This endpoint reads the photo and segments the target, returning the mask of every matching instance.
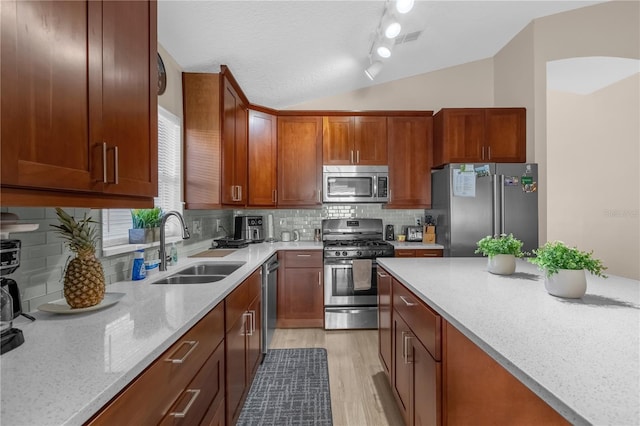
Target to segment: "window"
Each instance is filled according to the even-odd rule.
[[[183,213],[181,186],[181,126],[179,118],[163,108],[158,106],[158,196],[154,200],[155,207],[161,207],[163,211],[176,210]],[[128,231],[132,226],[131,213],[129,209],[103,209],[102,214],[102,242],[103,248],[128,244]],[[177,220],[172,219],[167,222],[166,232],[167,236],[180,235],[181,230]]]

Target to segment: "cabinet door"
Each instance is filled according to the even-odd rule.
[[[284,273],[278,275],[278,327],[286,328],[293,327],[324,327],[324,307],[322,277],[322,267],[316,268],[284,268]]]
[[[354,137],[354,117],[332,116],[330,117],[323,117],[323,136],[322,140],[323,148],[323,164],[328,165],[348,165],[355,164]]]
[[[262,357],[261,338],[262,313],[261,308],[261,297],[257,297],[248,308],[249,317],[248,318],[251,322],[249,330],[250,330],[247,334],[247,391],[251,384],[254,376],[260,363]]]
[[[412,369],[409,360],[409,344],[411,336],[410,329],[398,314],[394,311],[392,319],[393,327],[393,340],[392,389],[406,425],[410,425],[411,394],[412,376]]]
[[[392,327],[391,318],[392,314],[391,295],[391,276],[378,266],[377,273],[378,297],[378,327],[379,349],[379,355],[380,359],[388,378],[390,377],[392,354]]]
[[[395,249],[394,254],[395,257],[416,257],[416,250],[410,249]]]
[[[275,116],[257,111],[249,110],[249,119],[248,158],[248,205],[252,207],[275,207],[276,203],[277,173],[277,121]]]
[[[222,95],[223,99],[222,132],[222,203],[230,205],[244,205],[246,201],[246,174],[247,152],[247,109],[237,91],[228,79],[223,78],[223,88]]]
[[[101,184],[93,183],[91,150],[92,143],[99,144],[99,117],[90,116],[88,98],[99,85],[101,57],[93,44],[89,49],[90,35],[101,28],[100,4],[92,2],[3,1],[1,9],[1,118],[2,186],[79,190],[101,190]],[[95,180],[101,173],[101,161],[95,171]],[[89,77],[89,67],[99,74]],[[69,52],[73,52],[73,60],[69,60]],[[99,82],[93,85],[95,76]]]
[[[441,249],[416,249],[415,252],[415,257],[443,257],[443,250]]]
[[[297,117],[278,117],[278,206],[318,206],[322,204],[321,198],[322,178],[322,118],[313,116]]]
[[[355,119],[355,135],[354,139],[355,161],[359,165],[388,165],[387,127],[387,117],[363,116],[357,116]]]
[[[233,325],[226,335],[226,402],[227,406],[226,413],[226,417],[232,425],[235,421],[240,412],[240,404],[245,390],[246,378],[246,340],[245,336],[248,330],[248,323],[247,319],[248,315],[242,315]]]
[[[437,165],[458,162],[477,162],[483,160],[483,148],[485,139],[484,120],[484,109],[480,108],[471,108],[467,109],[444,109],[436,114],[436,153],[442,153],[436,160]]]
[[[420,343],[417,339],[413,338],[410,343],[410,360],[413,371],[411,389],[412,389],[411,418],[411,425],[437,426],[442,424],[441,383],[441,363],[434,360],[429,353]]]
[[[485,110],[485,130],[486,158],[493,162],[526,162],[526,110],[523,108],[489,108]]]
[[[103,139],[91,143],[102,142],[107,143],[107,182],[104,191],[108,193],[153,197],[157,195],[158,168],[157,121],[157,80],[156,3],[143,1],[104,1],[102,5],[102,93],[101,104],[92,101],[91,110],[92,117],[102,114],[101,133]]]
[[[430,208],[431,204],[432,127],[432,117],[391,117],[387,118],[388,132],[389,176],[389,185],[391,189],[390,200],[386,207],[391,208]]]

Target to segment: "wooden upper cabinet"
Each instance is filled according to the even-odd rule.
[[[152,197],[157,194],[157,180],[156,1],[90,2],[3,1],[1,11],[2,30],[1,59],[1,132],[3,204],[36,205],[54,201],[61,205],[82,205],[90,192],[92,206],[114,206],[118,196],[129,196],[152,203]],[[69,60],[69,52],[73,52],[73,60]]]
[[[321,191],[322,187],[322,118],[317,116],[280,116],[278,122],[278,207],[293,206],[313,207],[322,205]]]
[[[220,130],[221,126],[220,99],[220,75],[216,73],[183,73],[183,103],[184,125],[183,133],[184,153],[183,177],[185,209],[210,209],[219,208],[221,204],[220,184],[221,166],[221,139]]]
[[[222,118],[222,203],[226,205],[238,205],[243,206],[247,204],[247,164],[248,114],[246,98],[226,66],[222,66],[221,76],[223,85],[222,96],[223,113]]]
[[[248,163],[248,207],[275,207],[277,200],[277,116],[253,110],[249,110]]]
[[[431,207],[431,180],[432,152],[432,134],[433,118],[429,116],[406,117],[389,117],[387,121],[390,199],[386,208],[409,208],[414,209]]]
[[[526,110],[521,108],[446,108],[438,112],[434,117],[434,165],[439,166],[449,163],[464,162],[526,162]]]
[[[370,116],[329,116],[323,118],[323,164],[328,165],[387,165],[387,150],[386,117]]]

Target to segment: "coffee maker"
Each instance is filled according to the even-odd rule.
[[[251,243],[255,243],[264,242],[263,216],[236,216],[234,226],[234,239],[239,240],[245,240]]]
[[[21,242],[20,240],[2,240],[0,250],[0,328],[1,332],[0,353],[3,354],[21,345],[24,341],[24,337],[22,331],[13,327],[13,320],[22,314],[20,294],[16,281],[5,277],[13,272],[19,267]]]

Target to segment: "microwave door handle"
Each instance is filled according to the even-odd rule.
[[[378,198],[378,179],[377,175],[375,175],[373,181],[373,198],[376,199]]]

